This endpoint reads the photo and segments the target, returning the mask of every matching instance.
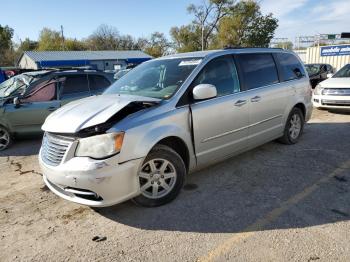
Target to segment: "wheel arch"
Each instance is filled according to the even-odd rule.
[[[180,156],[183,160],[185,164],[187,171],[189,171],[190,163],[190,155],[189,150],[185,142],[180,137],[176,136],[169,136],[164,138],[159,141],[153,146],[151,150],[156,146],[159,145],[164,145],[169,147],[179,154]]]
[[[306,107],[303,103],[299,102],[300,103],[295,104],[293,108],[291,109],[295,108],[299,108],[302,112],[305,120],[306,114]]]

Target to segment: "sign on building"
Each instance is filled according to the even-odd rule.
[[[321,47],[320,53],[321,51],[321,56],[339,56],[350,55],[350,45],[341,45],[337,46],[329,46]]]

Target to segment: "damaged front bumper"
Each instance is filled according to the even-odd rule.
[[[40,152],[39,157],[39,161],[43,174],[43,178],[45,183],[51,191],[63,198],[77,203],[94,207],[100,207],[109,206],[120,203],[135,197],[140,194],[140,189],[138,177],[138,172],[144,158],[129,161],[120,164],[118,160],[119,154],[110,158],[102,160],[97,160],[86,157],[75,157],[57,166],[50,166],[43,161]]]

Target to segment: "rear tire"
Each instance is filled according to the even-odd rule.
[[[277,140],[280,142],[289,145],[297,143],[303,131],[305,121],[304,120],[304,116],[301,110],[301,109],[294,107],[296,108],[293,108],[289,115],[284,129],[284,133],[282,137]]]
[[[139,173],[139,177],[141,192],[142,194],[132,200],[140,205],[147,207],[154,207],[166,204],[175,199],[180,192],[184,183],[187,171],[183,160],[179,154],[169,147],[164,145],[156,145],[150,152],[144,161],[141,169]]]
[[[7,128],[3,127],[5,126],[0,126],[0,151],[2,151],[10,147],[13,141],[13,139],[10,133]]]

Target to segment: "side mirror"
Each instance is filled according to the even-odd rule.
[[[327,78],[330,78],[334,75],[332,73],[328,73],[327,76]]]
[[[196,86],[195,86],[192,92],[193,94],[193,98],[196,100],[202,100],[212,98],[217,96],[217,90],[215,86],[210,84],[200,84]]]
[[[20,101],[18,97],[16,97],[13,99],[13,103],[15,106],[15,108],[18,108],[20,105]]]
[[[295,68],[293,71],[295,75],[296,75],[298,79],[302,78],[304,76],[300,69],[299,68]]]

